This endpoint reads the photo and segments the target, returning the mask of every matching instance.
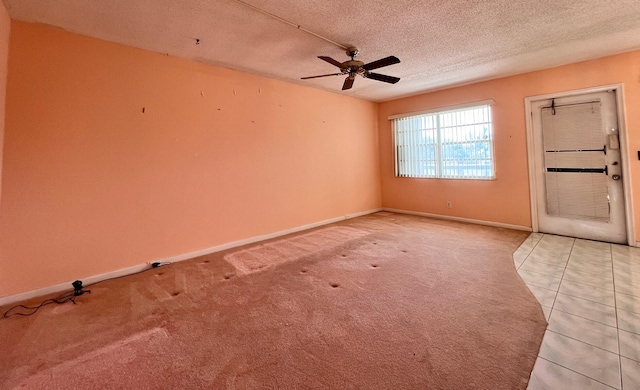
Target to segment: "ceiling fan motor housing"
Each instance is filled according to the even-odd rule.
[[[342,66],[348,70],[349,72],[354,71],[356,71],[361,68],[364,64],[364,62],[356,60],[349,60],[351,61],[346,61],[342,63]]]

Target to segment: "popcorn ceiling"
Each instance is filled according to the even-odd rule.
[[[380,73],[402,78],[396,85],[359,79],[352,90],[341,92],[343,76],[300,81],[301,77],[335,72],[335,67],[316,58],[319,54],[329,56],[341,62],[349,59],[340,48],[290,25],[252,9],[234,0],[145,0],[109,2],[78,0],[3,0],[12,19],[56,26],[72,32],[157,52],[217,65],[375,101],[383,101],[418,93],[611,55],[640,48],[640,2],[636,0],[541,0],[534,2],[506,0],[481,1],[379,0],[347,2],[336,0],[315,1],[309,0],[284,1],[244,0],[252,5],[345,46],[355,46],[361,51],[357,59],[366,63],[391,55],[398,56],[402,63],[380,69]]]

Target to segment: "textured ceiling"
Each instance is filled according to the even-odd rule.
[[[3,0],[12,19],[49,24],[73,32],[123,44],[253,73],[375,101],[382,101],[422,92],[640,49],[640,0],[539,0],[535,1],[503,0],[370,0],[366,1],[318,0],[277,1],[273,0],[242,0],[252,5],[345,46],[355,46],[361,51],[357,59],[367,63],[393,54],[403,62],[375,71],[402,78],[394,85],[358,77],[352,90],[341,92],[344,76],[305,80],[300,77],[337,72],[337,68],[315,57],[319,55],[330,56],[341,62],[349,59],[341,48],[249,7],[236,0],[113,0],[109,1],[65,0]]]

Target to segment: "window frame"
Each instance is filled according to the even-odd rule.
[[[485,181],[496,180],[495,148],[494,143],[493,115],[492,108],[494,101],[491,99],[452,106],[448,106],[407,113],[387,116],[391,123],[392,137],[392,145],[394,152],[394,175],[399,178],[422,179],[468,180],[478,180]],[[443,160],[441,149],[443,144],[442,137],[442,129],[440,125],[440,115],[453,112],[474,109],[488,107],[489,122],[490,168],[491,176],[481,177],[483,176],[444,176],[442,173]],[[398,159],[398,145],[396,125],[396,120],[405,118],[422,116],[425,115],[434,115],[436,123],[435,132],[435,137],[437,140],[434,156],[436,163],[435,175],[420,176],[400,173],[400,165]],[[480,142],[478,141],[468,141],[471,142]]]

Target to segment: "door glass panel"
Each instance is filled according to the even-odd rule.
[[[542,109],[542,132],[544,152],[544,164],[546,187],[546,211],[549,216],[583,219],[609,222],[610,218],[609,196],[607,187],[605,154],[602,127],[601,102],[588,102],[578,104]]]
[[[547,214],[552,216],[593,220],[605,222],[609,222],[610,217],[606,178],[605,174],[599,173],[545,172],[546,185],[547,205]]]
[[[545,151],[556,150],[579,150],[602,149],[603,145],[601,106],[600,102],[590,102],[550,108],[542,108],[543,136],[543,145]]]

